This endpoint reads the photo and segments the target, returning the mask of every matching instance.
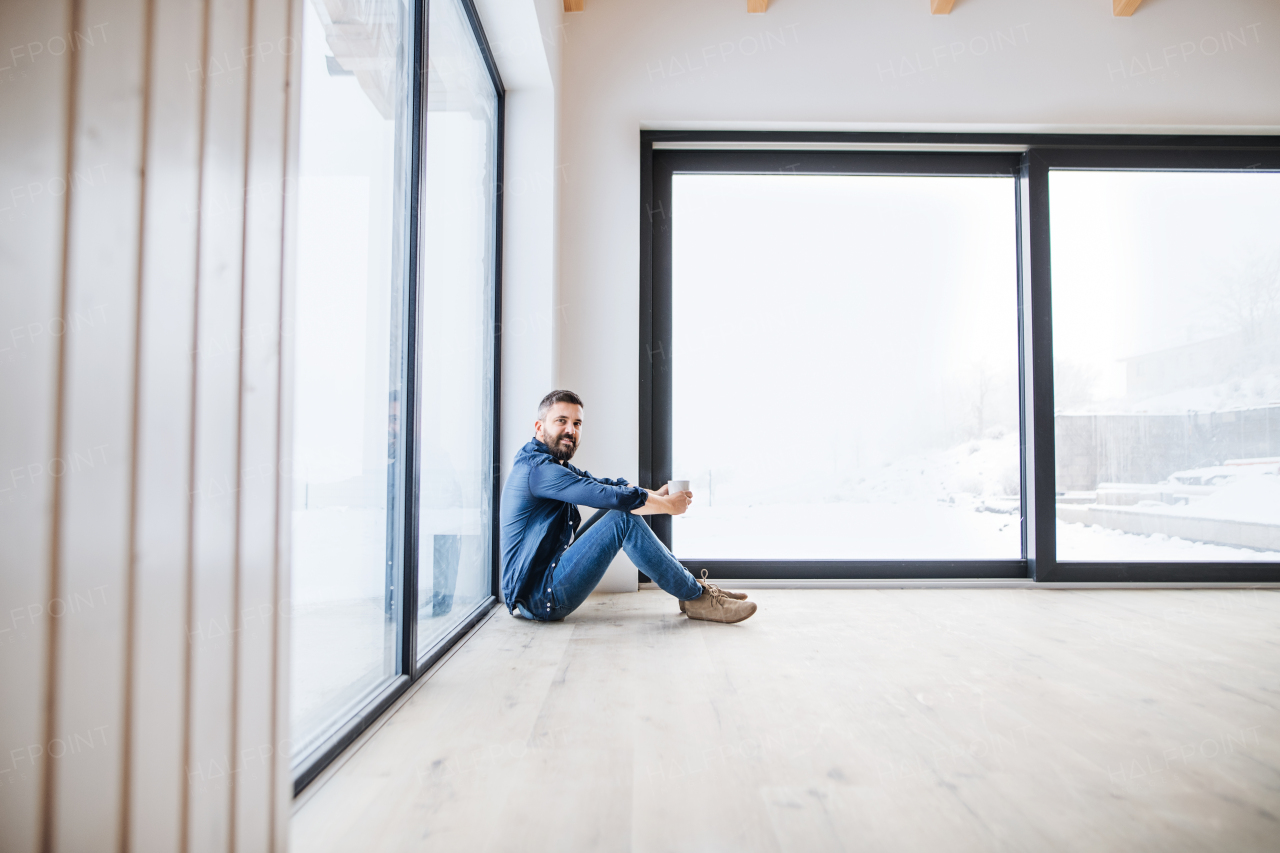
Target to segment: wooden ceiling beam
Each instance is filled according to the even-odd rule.
[[[931,0],[931,13],[935,15],[945,15],[950,13],[954,4],[955,0]]]
[[[584,9],[584,4],[585,0],[563,0],[563,4],[564,12],[568,13],[575,12],[582,12]]]
[[[747,10],[749,14],[754,13],[763,13],[767,10],[768,0],[747,0]]]
[[[1142,1],[1143,0],[1113,0],[1113,16],[1121,16],[1125,17],[1132,16]]]

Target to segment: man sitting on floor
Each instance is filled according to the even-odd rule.
[[[569,464],[581,437],[583,403],[575,393],[558,389],[541,400],[534,437],[518,452],[501,501],[502,590],[509,610],[533,621],[559,621],[579,607],[599,582],[618,551],[623,549],[634,564],[661,588],[678,598],[688,618],[727,623],[739,622],[753,615],[757,606],[744,594],[725,591],[704,580],[697,580],[674,558],[639,515],[684,513],[692,499],[691,491],[669,494],[667,485],[655,492],[629,485],[625,479],[599,479]],[[578,504],[600,509],[578,535],[581,522]]]

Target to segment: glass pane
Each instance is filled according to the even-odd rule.
[[[418,648],[420,656],[438,642],[490,594],[491,558],[493,348],[494,234],[497,95],[470,26],[457,0],[437,0],[429,6],[429,57],[424,180],[421,207],[422,228],[420,322],[421,335],[419,456],[421,464],[418,569]]]
[[[1058,557],[1063,560],[1200,561],[1277,560],[1280,556],[1280,173],[1085,172],[1054,171],[1050,173],[1055,371],[1055,408]]]
[[[407,153],[406,37],[412,33],[411,12],[401,2],[307,1],[304,8],[298,200],[294,417],[293,610],[291,713],[295,755],[301,755],[349,717],[397,671],[397,603],[393,583],[397,424],[403,351],[402,321]]]
[[[676,175],[673,188],[673,477],[691,480],[695,504],[672,522],[674,551],[679,558],[1011,559],[1021,558],[1015,190],[1013,179],[976,177]]]

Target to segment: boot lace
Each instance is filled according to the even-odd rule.
[[[701,582],[706,591],[710,593],[712,597],[713,603],[723,606],[726,598],[724,591],[717,586],[709,582],[707,569],[704,567],[701,571]]]

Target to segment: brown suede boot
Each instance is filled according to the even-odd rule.
[[[756,603],[728,597],[726,593],[714,585],[699,581],[704,588],[698,599],[682,602],[683,610],[689,618],[725,623],[735,623],[745,620],[755,613],[757,608]]]
[[[725,590],[716,587],[725,597],[736,600],[745,600],[749,597],[746,593],[736,592]],[[686,613],[686,601],[680,599],[679,604],[680,612]],[[698,580],[699,584],[705,588],[715,586],[703,580]]]

